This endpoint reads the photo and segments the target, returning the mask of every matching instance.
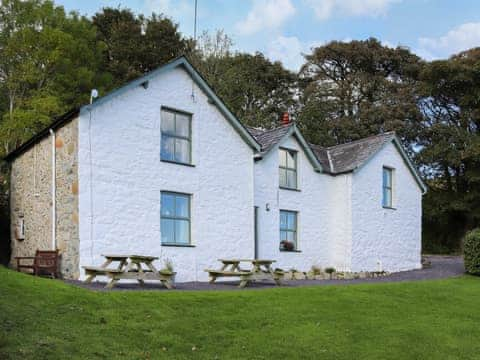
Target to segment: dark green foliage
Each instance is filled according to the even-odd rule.
[[[283,112],[288,111],[293,115],[298,107],[298,101],[295,100],[294,95],[297,91],[297,78],[295,74],[286,69],[278,62],[272,62],[259,52],[252,54],[238,53],[234,54],[226,53],[222,56],[203,56],[199,59],[194,59],[197,67],[216,92],[234,113],[247,125],[269,128],[278,126],[280,117]]]
[[[332,274],[332,273],[336,272],[336,269],[332,267],[326,267],[324,271],[328,274]]]
[[[406,49],[399,47],[394,49],[383,46],[374,38],[363,41],[340,42],[335,41],[313,49],[311,54],[306,55],[306,62],[303,66],[300,75],[304,91],[303,96],[304,107],[300,116],[300,122],[307,136],[312,142],[325,146],[343,143],[376,134],[383,131],[397,130],[402,137],[412,137],[420,116],[416,95],[416,79],[423,64],[419,58]]]
[[[178,30],[178,25],[162,15],[153,14],[149,17],[134,14],[130,9],[105,8],[100,12],[95,14],[92,19],[93,24],[97,31],[97,41],[105,45],[103,56],[102,69],[113,76],[115,86],[123,85],[127,81],[140,76],[181,55],[187,54],[193,43],[182,37]]]
[[[476,48],[459,54],[448,60],[434,61],[424,68],[421,75],[421,95],[420,108],[423,113],[422,126],[417,135],[417,143],[420,149],[416,156],[416,161],[428,180],[429,192],[424,199],[424,236],[426,248],[439,246],[456,251],[461,249],[461,240],[467,231],[480,225],[480,102],[480,49]]]
[[[465,237],[463,247],[464,245],[464,258],[465,268],[468,273],[475,275],[480,275],[480,227],[469,232]]]

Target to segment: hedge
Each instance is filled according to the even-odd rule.
[[[471,274],[480,276],[480,227],[471,231],[465,236],[464,243],[464,262],[466,271]]]

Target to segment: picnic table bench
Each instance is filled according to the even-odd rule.
[[[210,283],[214,283],[218,278],[225,277],[240,277],[240,282],[239,287],[244,288],[250,281],[269,280],[274,281],[277,285],[281,285],[281,281],[283,278],[283,271],[274,271],[271,266],[276,260],[256,259],[218,259],[222,264],[221,269],[206,269],[205,271],[209,273],[210,279]],[[239,267],[242,262],[252,264],[252,269],[243,269]]]
[[[136,255],[102,255],[107,259],[100,267],[92,266],[83,266],[83,267],[87,276],[85,283],[90,283],[98,276],[107,276],[110,280],[105,287],[111,289],[119,280],[126,279],[136,280],[143,286],[145,280],[159,280],[166,288],[171,289],[174,287],[173,282],[173,278],[176,273],[174,272],[157,270],[153,264],[153,261],[157,260],[159,257]],[[113,262],[119,262],[115,269],[107,267]]]

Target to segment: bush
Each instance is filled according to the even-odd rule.
[[[331,274],[337,271],[336,270],[336,269],[332,267],[327,267],[326,269],[325,267],[325,271],[327,274]]]
[[[464,262],[466,271],[471,274],[480,276],[480,227],[471,231],[465,236],[464,243]]]

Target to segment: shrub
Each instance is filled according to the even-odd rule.
[[[174,269],[173,262],[169,259],[168,258],[164,260],[164,267],[159,271],[166,273],[173,273],[174,271]]]
[[[464,243],[464,262],[466,271],[471,274],[476,275],[480,275],[480,227],[471,231],[465,236]]]
[[[311,268],[311,272],[315,275],[320,275],[322,272],[322,270],[320,266],[313,265]]]
[[[336,272],[335,268],[331,267],[326,267],[324,271],[328,274],[332,274],[332,273]]]

